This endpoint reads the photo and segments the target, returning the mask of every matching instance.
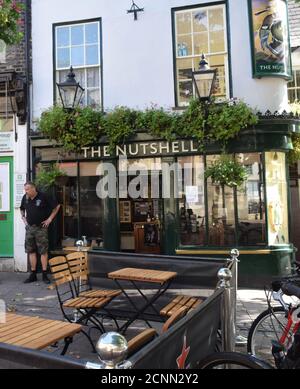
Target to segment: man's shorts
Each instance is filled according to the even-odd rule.
[[[34,225],[32,226],[28,225],[24,228],[26,228],[25,241],[25,252],[28,253],[32,253],[37,252],[40,254],[46,254],[48,251],[48,228]]]

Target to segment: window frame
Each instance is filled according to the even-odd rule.
[[[99,96],[100,100],[99,105],[99,110],[103,111],[104,104],[103,99],[103,54],[102,31],[102,18],[101,17],[97,18],[71,21],[52,24],[52,43],[53,65],[52,63],[53,71],[53,104],[55,104],[57,100],[56,75],[57,72],[69,69],[70,68],[59,69],[56,67],[57,63],[57,54],[56,56],[57,46],[56,35],[57,28],[65,26],[68,27],[79,25],[83,25],[93,23],[98,23],[99,29],[98,28],[99,46],[99,60],[98,65],[73,66],[74,71],[76,77],[76,69],[82,69],[86,72],[87,68],[92,68],[99,67]],[[84,48],[86,47],[84,44]],[[86,98],[87,101],[87,95]]]
[[[294,103],[297,101],[300,101],[300,97],[298,100],[297,97],[297,91],[299,91],[299,96],[300,94],[300,81],[298,86],[297,81],[297,72],[299,75],[299,81],[300,79],[300,65],[296,66],[295,65],[292,71],[292,79],[290,82],[294,84],[294,86],[290,87],[289,88],[287,83],[287,87],[288,93],[292,91],[292,92],[294,96],[293,101],[289,101],[289,103],[293,104]]]
[[[224,37],[225,49],[227,60],[224,64],[225,75],[226,95],[226,100],[232,97],[231,57],[230,54],[230,32],[229,13],[228,4],[227,0],[222,0],[224,1],[219,1],[210,3],[189,5],[189,6],[176,7],[171,9],[172,34],[173,54],[173,68],[174,90],[174,100],[176,108],[183,108],[187,106],[184,104],[180,104],[178,97],[178,88],[177,65],[177,58],[176,37],[177,39],[176,30],[176,14],[180,12],[197,10],[205,8],[208,9],[218,6],[224,6]],[[188,58],[194,58],[197,56],[190,56]],[[209,58],[210,54],[209,53],[205,53]],[[222,54],[215,54],[218,55],[224,55]]]

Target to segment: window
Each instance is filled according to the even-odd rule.
[[[288,83],[288,98],[290,103],[294,103],[296,101],[300,101],[300,69],[294,69],[293,74],[293,80]]]
[[[101,105],[101,62],[100,39],[100,22],[97,21],[68,25],[59,25],[55,26],[55,60],[56,82],[60,82],[65,81],[67,75],[72,64],[75,73],[76,81],[80,83],[85,90],[82,104],[97,108]],[[59,95],[57,91],[56,96]]]
[[[204,53],[211,69],[217,69],[217,78],[213,95],[219,100],[223,100],[229,97],[228,64],[226,17],[225,5],[215,5],[217,6],[203,7],[175,11],[174,15],[176,58],[176,77],[177,105],[186,105],[195,92],[191,77],[192,71],[198,69],[202,53]]]

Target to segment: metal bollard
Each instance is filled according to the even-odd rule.
[[[125,360],[127,353],[128,347],[126,339],[120,334],[116,332],[109,332],[101,335],[96,345],[96,350],[103,369],[130,369],[132,366],[131,362]]]
[[[223,268],[218,271],[219,284],[218,288],[224,288],[221,311],[222,349],[224,351],[235,351],[235,328],[234,313],[235,309],[232,303],[232,296],[231,283],[232,275],[231,271],[227,268]]]

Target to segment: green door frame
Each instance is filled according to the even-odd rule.
[[[14,257],[14,218],[13,189],[14,191],[13,184],[13,157],[4,157],[0,156],[0,163],[9,163],[9,174],[10,196],[10,208],[9,212],[0,212],[0,257]]]

